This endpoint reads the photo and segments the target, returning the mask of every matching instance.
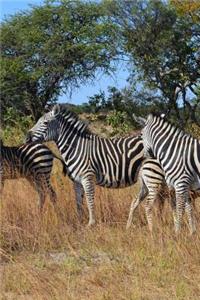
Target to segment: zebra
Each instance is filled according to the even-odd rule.
[[[185,208],[188,218],[191,234],[196,231],[196,227],[189,195],[189,190],[197,191],[200,190],[200,141],[196,139],[182,130],[168,122],[165,118],[154,114],[149,114],[142,131],[142,135],[144,146],[144,155],[156,158],[159,162],[165,174],[165,179],[168,186],[174,188],[176,197],[175,206],[175,232],[178,233],[181,228],[181,224],[183,213]],[[139,121],[141,123],[142,119],[141,117]]]
[[[1,189],[1,193],[2,193],[5,180],[16,179],[21,178],[26,178],[29,182],[37,191],[39,196],[39,200],[38,205],[41,212],[44,206],[45,198],[45,193],[48,192],[51,202],[55,205],[57,198],[56,194],[50,182],[50,175],[52,170],[53,164],[53,159],[56,158],[60,160],[63,165],[63,173],[66,174],[65,165],[62,160],[58,157],[45,145],[37,142],[31,143],[27,143],[20,146],[11,147],[5,146],[0,139],[0,169]]]
[[[121,188],[132,185],[136,182],[139,169],[143,160],[143,142],[141,136],[132,136],[117,138],[103,138],[93,133],[89,130],[88,125],[84,122],[74,113],[68,110],[66,106],[57,104],[48,112],[44,114],[27,134],[27,141],[48,141],[53,140],[56,144],[66,165],[67,171],[67,175],[71,178],[74,183],[74,187],[76,194],[77,209],[80,219],[82,214],[82,204],[84,192],[86,196],[86,200],[89,212],[89,219],[88,226],[95,225],[94,200],[95,184],[109,188]]]
[[[152,219],[152,208],[155,200],[158,199],[159,209],[159,213],[160,217],[162,217],[165,198],[168,198],[171,207],[173,212],[173,217],[175,221],[176,217],[175,212],[176,204],[174,194],[174,189],[168,189],[165,180],[165,174],[158,160],[153,158],[146,158],[143,162],[140,170],[138,175],[140,184],[140,190],[137,198],[132,201],[130,208],[129,216],[127,222],[126,228],[129,229],[132,223],[133,218],[133,214],[135,210],[139,205],[143,201],[146,199],[145,206],[145,211],[149,229],[151,233],[153,228]],[[199,197],[199,194],[194,192],[195,191],[190,191],[190,196],[194,203],[195,199]]]

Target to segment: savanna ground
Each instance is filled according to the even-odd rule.
[[[186,222],[182,233],[177,239],[174,234],[172,215],[167,203],[165,204],[163,226],[158,218],[154,219],[155,229],[151,239],[146,223],[143,205],[136,211],[134,217],[134,224],[129,231],[124,230],[132,197],[136,196],[138,191],[138,184],[133,187],[119,190],[110,190],[97,187],[95,197],[97,225],[91,229],[87,227],[88,212],[84,202],[84,217],[83,224],[79,223],[76,213],[75,197],[72,184],[68,178],[61,177],[62,166],[56,161],[53,172],[52,182],[58,196],[58,201],[56,211],[47,199],[43,215],[39,214],[37,207],[37,193],[28,184],[25,180],[10,181],[6,182],[1,201],[1,259],[0,263],[1,279],[1,299],[15,300],[52,299],[64,300],[89,299],[93,300],[128,299],[160,300],[169,299],[200,299],[200,230],[199,221],[197,234],[190,238]],[[197,200],[197,211],[196,216],[199,220],[200,207]]]

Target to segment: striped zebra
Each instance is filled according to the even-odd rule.
[[[191,235],[196,229],[191,202],[189,195],[189,190],[196,191],[200,189],[200,141],[171,124],[162,117],[150,113],[145,123],[142,133],[144,145],[144,156],[152,156],[158,160],[165,174],[165,179],[168,186],[174,188],[176,197],[175,205],[176,209],[175,214],[175,230],[177,233],[180,231],[182,218],[184,210],[187,212]]]
[[[94,134],[90,132],[87,125],[82,121],[72,112],[62,105],[55,105],[50,111],[41,117],[33,128],[27,133],[27,141],[47,141],[51,140],[55,141],[65,163],[67,168],[67,174],[74,182],[74,186],[76,193],[77,208],[80,217],[82,213],[82,201],[84,192],[85,192],[87,204],[89,212],[89,226],[95,224],[94,203],[94,189],[95,184],[109,188],[122,188],[134,184],[137,179],[137,175],[143,159],[143,142],[141,136],[132,136],[121,138],[115,138],[107,139]]]
[[[18,147],[11,147],[5,146],[0,139],[0,170],[1,188],[1,192],[2,192],[5,180],[10,179],[26,178],[33,187],[37,190],[39,197],[39,207],[41,212],[45,201],[45,196],[46,192],[49,194],[51,202],[55,204],[57,198],[54,190],[51,185],[50,180],[50,175],[52,170],[53,164],[53,159],[56,158],[60,160],[63,164],[63,171],[65,175],[65,165],[62,160],[55,155],[48,147],[40,143],[30,143],[24,144]]]
[[[149,229],[151,233],[153,227],[152,220],[152,211],[153,205],[156,199],[158,200],[159,216],[162,218],[164,202],[168,199],[168,200],[173,212],[173,217],[175,221],[176,216],[175,211],[176,205],[175,198],[174,189],[168,189],[165,180],[165,176],[164,172],[159,163],[157,159],[150,158],[146,158],[143,162],[138,175],[139,179],[140,186],[140,190],[137,198],[132,201],[126,228],[129,229],[132,223],[133,218],[133,214],[136,209],[142,201],[143,202],[146,198],[145,207],[145,211]],[[190,191],[190,197],[193,201],[193,205],[195,205],[195,200],[200,196],[198,192]]]

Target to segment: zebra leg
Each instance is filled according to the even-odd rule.
[[[44,185],[42,179],[41,181],[37,179],[34,183],[35,183],[35,187],[38,193],[39,198],[38,201],[38,207],[41,213],[42,213],[43,208],[45,201],[45,193],[46,189],[44,189]]]
[[[51,203],[55,206],[57,201],[57,197],[56,193],[53,188],[51,184],[51,181],[49,176],[45,177],[44,180],[43,189],[48,191]]]
[[[173,216],[174,224],[175,225],[177,221],[176,214],[176,202],[175,193],[174,189],[169,189],[169,201],[172,211]]]
[[[189,197],[186,201],[185,205],[185,209],[187,214],[190,230],[190,231],[191,236],[194,232],[195,234],[196,228],[195,221],[194,217],[193,210],[191,202],[191,200]]]
[[[145,204],[145,208],[146,216],[147,220],[150,233],[152,233],[153,229],[152,218],[152,210],[154,202],[158,194],[158,192],[160,188],[160,186],[159,185],[155,185],[155,186],[150,188],[149,191],[149,192],[146,203]]]
[[[38,176],[37,180],[36,178],[37,183],[40,187],[41,192],[43,192],[44,196],[46,192],[48,192],[50,199],[51,203],[55,206],[57,201],[57,197],[56,193],[53,188],[51,184],[50,176],[49,174],[45,174],[47,175]]]
[[[4,185],[4,181],[3,177],[0,176],[0,195],[2,196]]]
[[[183,196],[185,195],[182,193],[178,193],[176,190],[176,210],[175,227],[175,231],[177,235],[180,232],[181,226],[183,215],[185,208],[186,197],[188,197],[188,193],[187,191],[184,191],[184,193],[187,193],[187,195]]]
[[[57,197],[56,193],[51,185],[51,183],[48,187],[50,198],[50,200],[55,207],[57,201]]]
[[[37,189],[39,197],[38,206],[39,209],[41,213],[42,213],[45,201],[45,195],[41,189],[39,189],[41,188]]]
[[[161,183],[163,184],[157,185],[157,193],[155,189],[155,193],[158,195],[155,195],[155,200],[157,197],[158,203],[158,216],[161,222],[163,223],[164,221],[163,217],[163,213],[165,202],[166,196],[167,198],[166,191],[166,184],[165,184]]]
[[[82,207],[84,192],[82,184],[77,182],[74,182],[74,187],[76,199],[77,210],[80,222],[82,219]]]
[[[88,226],[91,226],[95,224],[94,206],[94,190],[95,192],[94,183],[94,176],[92,175],[88,175],[88,176],[83,178],[82,181],[82,185],[86,195],[86,199],[89,212],[89,219]]]
[[[133,214],[135,210],[138,206],[145,198],[147,196],[148,192],[147,188],[143,180],[141,182],[141,186],[139,194],[137,198],[132,201],[131,205],[128,219],[126,227],[126,229],[129,229],[132,223],[133,218]]]

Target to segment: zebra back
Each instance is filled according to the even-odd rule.
[[[53,160],[54,156],[50,149],[46,146],[42,144],[38,143],[28,143],[30,144],[25,144],[18,147],[10,147],[2,145],[1,150],[1,171],[3,179],[15,179],[19,177],[25,177],[30,176],[35,177],[41,174],[50,174],[53,164]]]

